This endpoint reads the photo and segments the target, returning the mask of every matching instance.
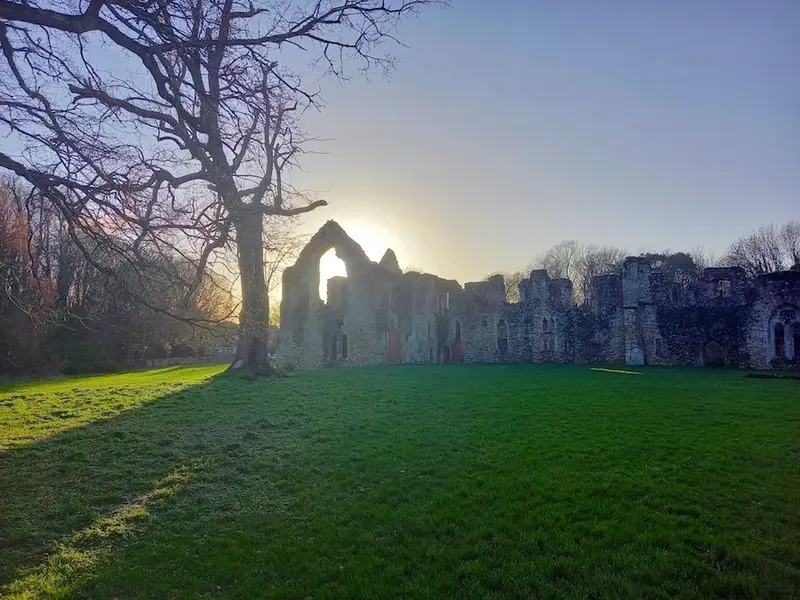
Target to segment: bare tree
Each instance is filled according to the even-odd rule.
[[[546,251],[533,261],[531,268],[545,269],[552,278],[565,278],[574,279],[582,254],[582,246],[576,240],[566,240],[557,244]]]
[[[547,270],[551,278],[569,278],[573,283],[573,299],[576,304],[582,304],[588,300],[591,279],[596,276],[617,272],[621,266],[625,256],[625,251],[616,247],[593,245],[583,245],[573,240],[568,240],[559,243],[542,254],[532,263],[532,267]]]
[[[750,235],[738,239],[731,245],[723,259],[723,263],[729,266],[738,266],[744,268],[748,275],[753,276],[789,269],[800,261],[800,222],[789,222],[777,228],[774,224],[761,227]]]
[[[779,233],[783,251],[789,268],[796,268],[800,267],[800,222],[795,221],[784,224],[780,229]]]
[[[492,273],[485,278],[485,280],[497,275],[502,275],[504,279],[506,298],[507,302],[512,303],[516,303],[520,301],[519,283],[528,276],[527,274],[521,271],[515,271],[513,272],[498,272]]]
[[[273,219],[271,223],[267,223],[264,244],[264,252],[267,269],[266,284],[268,294],[272,297],[278,295],[282,280],[282,272],[295,261],[299,254],[310,239],[309,235],[297,233],[296,220],[292,219]]]
[[[705,249],[701,246],[699,246],[689,253],[699,271],[711,267],[719,263],[717,257],[712,252]]]
[[[591,285],[592,278],[603,275],[618,273],[626,255],[625,251],[617,247],[609,246],[589,245],[582,248],[577,262],[573,290],[576,303],[581,304],[591,301]]]
[[[409,265],[402,268],[401,271],[404,273],[408,273],[425,274],[429,273],[425,268],[417,266]]]
[[[196,269],[186,287],[195,289],[222,249],[232,245],[236,248],[241,285],[240,337],[235,366],[258,372],[268,368],[267,345],[269,304],[263,250],[263,218],[292,217],[325,205],[325,201],[308,199],[287,182],[308,141],[298,122],[304,109],[320,106],[318,91],[287,65],[292,53],[308,52],[320,71],[344,80],[344,67],[352,58],[364,69],[391,69],[393,57],[376,54],[382,41],[393,38],[398,22],[437,0],[324,0],[291,2],[287,0],[173,0],[169,2],[136,2],[116,0],[66,0],[62,2],[0,1],[0,124],[1,134],[14,141],[0,152],[0,168],[12,171],[34,185],[65,216],[70,236],[88,262],[111,278],[115,271],[95,258],[98,249],[134,266],[144,247],[169,248],[182,254]],[[133,280],[131,295],[153,310],[166,312],[141,292],[148,286],[143,274]],[[116,64],[112,72],[103,56],[111,55]]]

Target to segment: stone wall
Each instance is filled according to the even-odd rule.
[[[800,368],[800,308],[800,272],[785,272],[759,276],[757,280],[752,301],[749,305],[743,323],[744,332],[743,359],[750,368],[762,369],[777,368]],[[781,345],[778,339],[777,329],[781,329],[783,341]]]
[[[690,281],[672,281],[641,257],[627,257],[619,273],[594,278],[588,287],[586,305],[577,308],[572,302],[572,283],[566,279],[551,279],[546,271],[535,270],[519,283],[521,301],[508,304],[502,275],[463,285],[430,274],[402,273],[390,249],[378,263],[369,260],[359,245],[331,220],[314,235],[293,266],[284,271],[278,362],[304,368],[395,363],[427,363],[562,362],[676,365],[714,365],[750,368],[799,368],[800,358],[800,273],[779,273],[750,282],[741,269],[712,268]],[[348,276],[329,279],[327,304],[319,298],[319,260],[331,247],[346,264]]]

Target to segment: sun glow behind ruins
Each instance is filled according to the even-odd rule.
[[[392,248],[401,259],[407,255],[405,249],[402,244],[398,244],[396,238],[386,230],[379,226],[364,222],[347,225],[347,233],[352,233],[351,237],[361,246],[369,258],[374,261],[379,261],[388,248]],[[331,249],[323,255],[320,261],[320,280],[319,293],[322,300],[327,300],[327,281],[333,277],[347,277],[347,271],[344,262],[336,256],[335,250]]]

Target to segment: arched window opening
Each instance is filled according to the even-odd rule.
[[[554,320],[552,319],[543,318],[542,323],[541,348],[544,353],[550,353],[554,351]]]
[[[664,358],[664,354],[663,339],[660,337],[656,337],[654,341],[655,346],[654,353],[656,358],[660,359]]]
[[[785,358],[785,329],[783,324],[779,322],[775,324],[774,329],[774,345],[775,357],[780,358]]]
[[[505,319],[499,319],[497,325],[497,341],[498,349],[501,355],[502,356],[506,354],[508,350],[508,327],[507,323]]]
[[[461,329],[461,325],[460,321],[456,321],[455,328],[455,341],[460,343],[462,335]]]
[[[319,268],[319,297],[322,302],[331,305],[339,305],[344,306],[347,294],[347,282],[341,279],[347,277],[347,271],[345,263],[336,255],[335,250],[332,248],[320,257]]]

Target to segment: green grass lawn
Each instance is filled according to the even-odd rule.
[[[800,381],[745,379],[740,372],[678,369],[639,369],[637,373],[595,371],[583,366],[498,366],[394,367],[297,373],[276,382],[219,375],[219,367],[177,368],[129,374],[0,386],[0,596],[11,598],[549,598],[800,598]]]

